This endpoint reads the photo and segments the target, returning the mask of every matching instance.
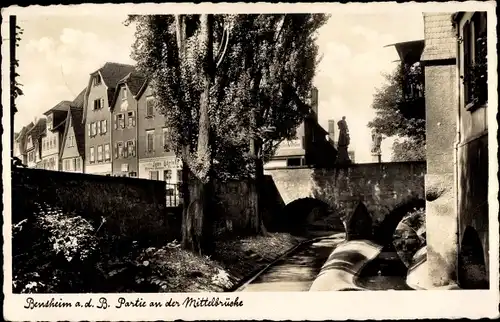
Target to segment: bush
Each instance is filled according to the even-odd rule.
[[[13,293],[48,293],[81,292],[90,291],[95,279],[95,260],[99,254],[99,238],[95,236],[95,229],[89,221],[79,216],[72,216],[57,212],[30,217],[13,226]]]

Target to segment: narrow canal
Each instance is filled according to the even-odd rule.
[[[313,243],[304,245],[298,249],[291,255],[281,260],[244,286],[237,291],[244,292],[266,292],[309,291],[310,287],[317,276],[326,260],[337,245],[343,241],[345,237],[345,233],[338,233]],[[358,285],[369,290],[407,290],[411,289],[405,284],[405,277],[401,274],[393,274],[394,270],[394,266],[398,266],[397,262],[393,256],[382,253],[381,259],[374,260],[372,264],[367,267],[368,275],[358,278]],[[389,263],[389,269],[387,269],[387,263]]]
[[[279,292],[294,291],[308,291],[314,280],[320,271],[323,265],[337,244],[343,241],[345,237],[345,233],[339,233],[315,243],[309,244],[299,249],[291,255],[281,260],[239,291],[248,292],[258,292],[275,291]]]

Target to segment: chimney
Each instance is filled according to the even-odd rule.
[[[331,119],[332,120],[328,120],[328,132],[329,138],[333,141],[335,141],[335,120]]]

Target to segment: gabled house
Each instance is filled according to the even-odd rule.
[[[26,132],[26,144],[27,166],[31,168],[43,168],[41,163],[42,157],[42,138],[46,133],[46,118],[40,118],[35,122],[34,126],[30,130]]]
[[[58,171],[60,170],[60,162],[59,155],[61,147],[62,138],[64,133],[67,115],[71,102],[67,101],[62,101],[43,114],[46,116],[46,130],[44,135],[41,140],[41,150],[42,162],[40,167],[44,169]]]
[[[137,95],[146,82],[146,78],[137,72],[131,72],[118,82],[111,105],[113,155],[112,168],[113,175],[118,176],[138,177],[138,166],[137,142],[138,134],[137,118],[139,101],[136,99]]]
[[[13,153],[14,157],[17,157],[20,161],[21,159],[22,164],[27,165],[28,161],[26,150],[27,133],[32,129],[34,125],[32,121],[29,125],[23,127],[15,137],[14,142],[14,149]]]
[[[84,89],[71,103],[67,114],[64,132],[60,151],[61,169],[62,171],[71,172],[77,172],[84,173],[85,148],[85,127],[82,122],[83,116],[83,111],[84,97],[86,90]]]
[[[90,75],[89,82],[84,96],[83,115],[82,123],[85,124],[85,173],[108,175],[112,174],[111,129],[110,131],[111,117],[111,112],[110,108],[118,82],[134,70],[134,66],[108,62]]]

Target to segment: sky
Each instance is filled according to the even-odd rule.
[[[365,125],[375,117],[371,105],[376,88],[383,85],[383,73],[391,72],[396,66],[398,57],[394,47],[383,47],[396,42],[423,39],[423,20],[421,12],[413,11],[383,14],[333,14],[327,24],[318,31],[317,41],[322,58],[314,82],[319,92],[319,123],[328,130],[328,119],[337,121],[345,115],[350,130],[351,142],[350,149],[355,151],[356,163],[371,162],[370,150],[371,140],[370,130]],[[75,15],[18,16],[18,23],[24,30],[17,53],[20,64],[18,71],[24,93],[16,103],[19,111],[16,115],[15,126],[16,131],[63,100],[72,100],[87,84],[90,74],[108,61],[134,64],[129,54],[134,38],[135,27],[123,25],[126,15],[82,15],[75,11]],[[382,161],[390,161],[392,140],[386,139],[382,144]]]

